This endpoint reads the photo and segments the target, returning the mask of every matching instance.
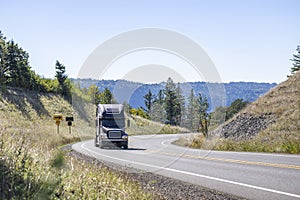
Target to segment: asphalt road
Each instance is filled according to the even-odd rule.
[[[181,147],[171,144],[171,142],[184,135],[147,135],[143,136],[131,136],[129,142],[129,150],[111,149],[102,149],[95,147],[93,140],[85,141],[75,144],[71,147],[77,151],[95,157],[100,160],[106,161],[129,167],[170,177],[188,182],[249,199],[270,199],[274,200],[291,199],[300,199],[300,155],[271,154],[261,153],[229,152],[198,150]]]

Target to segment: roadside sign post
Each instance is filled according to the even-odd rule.
[[[69,134],[71,134],[71,129],[72,123],[74,120],[74,118],[72,117],[66,117],[67,124],[69,127]]]
[[[131,127],[130,126],[130,121],[131,120],[127,119],[127,128]]]
[[[54,119],[57,126],[57,134],[59,134],[59,129],[60,121],[64,120],[63,119],[63,118],[62,114],[55,114],[53,115],[53,119]]]

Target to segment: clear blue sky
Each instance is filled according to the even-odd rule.
[[[194,0],[180,1],[168,0],[164,1],[158,0],[149,1],[143,0],[121,1],[73,1],[69,0],[65,1],[52,0],[47,2],[39,1],[30,1],[2,0],[1,4],[0,21],[0,29],[8,39],[13,39],[30,54],[30,64],[37,73],[46,77],[53,77],[55,61],[59,59],[67,68],[67,72],[70,77],[76,77],[80,68],[91,52],[104,41],[123,32],[146,27],[154,27],[176,31],[187,36],[198,43],[207,53],[213,61],[224,82],[236,81],[279,82],[285,80],[291,66],[292,55],[300,41],[300,0],[242,0],[208,1]],[[116,72],[114,77],[107,78],[119,78]]]

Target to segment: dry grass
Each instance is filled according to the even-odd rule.
[[[135,135],[154,134],[168,134],[185,133],[190,132],[188,129],[177,126],[172,126],[151,121],[141,117],[137,116],[132,116],[134,117],[128,118],[130,121],[130,127],[126,129],[129,135]]]
[[[287,80],[280,84],[276,87],[272,89],[262,97],[248,106],[244,111],[245,112],[254,114],[269,113],[275,114],[277,117],[281,117],[283,115],[287,112],[298,110],[299,113],[300,99],[300,73],[296,73],[296,74],[292,76]]]
[[[143,191],[140,186],[130,181],[123,175],[112,171],[105,167],[97,166],[93,163],[80,160],[74,157],[70,157],[68,153],[60,150],[62,145],[94,137],[93,116],[95,108],[91,105],[83,104],[74,108],[63,99],[57,96],[49,94],[42,95],[31,92],[26,92],[16,89],[2,89],[0,96],[0,171],[1,182],[0,193],[0,199],[154,199],[153,195]],[[75,126],[72,127],[72,134],[69,134],[69,128],[64,121],[61,123],[59,135],[56,131],[57,128],[52,117],[53,113],[62,113],[64,116],[69,115],[74,115],[75,119]]]

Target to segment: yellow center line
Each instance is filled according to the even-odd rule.
[[[183,154],[176,153],[164,152],[156,150],[146,150],[146,152],[153,153],[157,153],[163,155],[180,157],[196,159],[207,160],[218,161],[234,163],[242,164],[247,165],[256,165],[272,167],[281,168],[295,169],[300,170],[300,166],[294,165],[283,164],[277,163],[271,163],[255,161],[249,161],[233,159],[218,158],[203,156],[198,156]]]

